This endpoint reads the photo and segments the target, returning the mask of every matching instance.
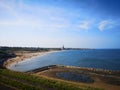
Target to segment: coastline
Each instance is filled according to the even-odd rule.
[[[27,51],[23,52],[18,52],[14,53],[16,54],[16,57],[12,58],[10,58],[4,62],[3,66],[7,69],[10,69],[10,66],[15,65],[15,64],[20,62],[23,61],[29,60],[33,58],[39,57],[50,53],[57,52],[66,51],[64,50],[49,50],[47,51],[32,52],[25,52]],[[67,68],[72,68],[70,69],[74,68],[83,69],[87,70],[85,69],[89,70],[103,72],[111,73],[112,72],[116,72],[114,73],[118,72],[116,73],[120,72],[120,70],[115,70],[105,69],[99,68],[85,67],[74,66],[64,65],[56,64],[55,66],[59,66]],[[53,66],[54,67],[54,65],[47,65],[49,66],[45,66],[38,68],[37,67],[38,71],[39,69]],[[36,69],[33,69],[34,70],[30,70],[30,72],[35,70],[36,72]],[[27,72],[29,72],[28,70]]]
[[[120,89],[119,84],[120,86],[119,79],[120,81],[119,74],[120,76],[120,71],[109,70],[93,68],[82,67],[62,65],[50,65],[48,66],[47,66],[39,68],[26,72],[24,73],[30,74],[34,76],[36,76],[45,78],[49,79],[53,78],[51,79],[61,81],[72,83],[76,83],[78,85],[83,85],[93,87],[106,89],[104,90],[118,90]],[[32,58],[36,58],[38,56],[42,56],[50,53],[57,52],[61,52],[61,49],[60,51],[58,50],[50,50],[48,51],[31,52],[15,52],[16,56],[15,58],[11,58],[5,61],[4,63],[4,67],[6,67],[6,69],[9,69],[10,66],[19,62],[27,60]],[[69,74],[68,78],[69,77],[71,76],[69,75],[75,75],[77,76],[73,78],[70,78],[70,80],[66,79],[68,77],[64,78],[63,78],[58,75],[63,75],[65,74]],[[89,83],[85,82],[81,82],[88,80],[84,78],[86,78],[86,76],[92,80],[94,81]],[[78,79],[83,81],[75,81],[75,78],[78,78],[78,75],[80,79]],[[12,71],[14,71],[13,69]],[[72,76],[71,77],[74,77]]]
[[[57,52],[59,51],[57,50],[51,50],[49,51],[35,52],[18,52],[14,53],[16,54],[16,57],[12,58],[9,59],[4,62],[3,65],[5,68],[9,69],[10,66],[19,62],[24,61],[28,59],[34,58],[38,56],[42,56],[50,53]]]

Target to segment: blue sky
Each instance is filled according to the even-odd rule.
[[[65,47],[82,48],[120,48],[120,1],[118,0],[0,0],[0,46],[10,46],[41,47],[62,47],[63,44]]]

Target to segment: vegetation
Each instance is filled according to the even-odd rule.
[[[43,51],[56,50],[61,50],[61,48],[41,48],[37,47],[39,48],[35,47],[0,47],[0,51],[10,52],[21,51],[31,51],[32,52]]]
[[[16,88],[16,89],[29,90],[52,90],[50,89],[55,90],[101,90],[97,88],[88,87],[84,86],[78,87],[78,85],[73,85],[73,84],[61,81],[49,79],[41,77],[39,77],[25,73],[17,72],[4,69],[0,69],[0,82]]]

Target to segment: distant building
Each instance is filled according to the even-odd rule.
[[[64,44],[61,49],[64,50],[65,49],[64,46]]]

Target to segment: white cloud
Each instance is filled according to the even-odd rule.
[[[22,26],[33,27],[42,28],[44,31],[44,28],[48,28],[50,30],[49,28],[51,28],[51,30],[60,29],[70,28],[73,27],[72,20],[77,17],[79,16],[75,16],[79,14],[69,12],[69,11],[63,8],[57,7],[50,7],[52,6],[47,7],[43,5],[44,6],[40,5],[42,6],[34,5],[30,5],[26,3],[22,0],[20,0],[20,1],[16,3],[12,3],[11,5],[11,3],[7,4],[6,2],[2,2],[1,0],[0,5],[1,8],[2,6],[3,11],[8,11],[7,12],[8,16],[5,16],[4,12],[3,13],[2,21],[0,21],[0,25],[5,26]],[[84,28],[87,29],[87,24],[83,24],[85,25],[80,25],[80,28]],[[12,17],[14,18],[10,19],[12,15]],[[4,19],[7,18],[9,19]]]
[[[112,23],[113,25],[112,21],[108,20],[104,20],[100,22],[98,26],[98,28],[100,31],[104,31],[103,30],[112,28]]]
[[[0,9],[1,7],[3,11],[2,15],[3,13],[3,19],[4,20],[0,21],[0,26],[6,26],[4,27],[11,26],[15,26],[19,28],[19,27],[23,28],[25,28],[21,26],[29,27],[27,28],[31,27],[38,28],[43,30],[45,29],[52,30],[56,30],[70,26],[69,23],[69,22],[68,18],[65,17],[69,14],[64,12],[66,11],[65,10],[61,8],[57,8],[49,7],[39,6],[29,5],[20,0],[21,1],[17,3],[17,5],[14,4],[16,3],[8,3],[1,1],[0,4]],[[5,16],[4,12],[7,11],[8,16],[6,16]],[[7,18],[11,18],[11,16],[14,18],[10,19],[4,19],[7,17]],[[63,13],[65,14],[60,14]]]
[[[89,28],[89,22],[88,21],[85,21],[81,22],[78,26],[78,28],[85,30],[88,30]]]

